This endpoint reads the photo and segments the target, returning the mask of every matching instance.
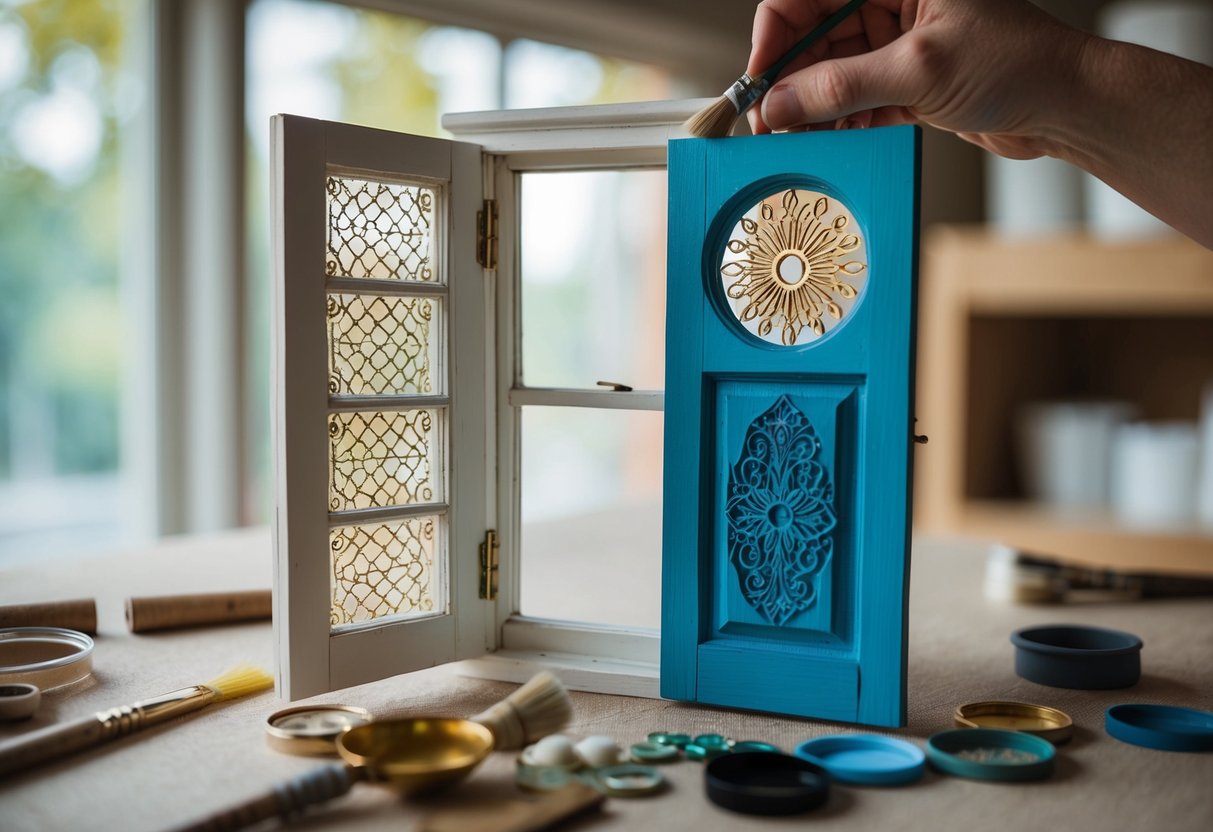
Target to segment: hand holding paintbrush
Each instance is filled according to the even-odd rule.
[[[719,138],[729,134],[736,119],[758,102],[788,65],[806,50],[819,41],[867,0],[850,0],[798,41],[777,60],[756,78],[744,73],[715,103],[704,109],[687,121],[685,127],[691,135],[704,138]]]

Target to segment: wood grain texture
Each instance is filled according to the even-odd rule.
[[[906,624],[917,232],[919,131],[904,128],[671,142],[668,296],[662,695],[716,704],[890,726],[905,724]],[[717,412],[750,394],[775,402],[783,394],[820,432],[820,455],[835,492],[830,502],[838,518],[821,550],[834,559],[828,578],[829,612],[799,605],[791,616],[749,621],[739,613],[733,585],[748,577],[727,544],[730,521],[722,497],[752,422]],[[848,206],[866,244],[867,286],[843,322],[812,343],[786,348],[761,342],[737,323],[724,300],[719,271],[721,253],[738,216],[764,197],[797,188],[821,193]],[[741,409],[758,413],[758,399]]]
[[[270,590],[255,590],[250,591],[161,596],[133,597],[125,600],[125,615],[130,632],[137,633],[189,627],[218,625],[237,622],[270,619],[272,612],[272,594]]]
[[[0,627],[60,627],[74,630],[95,636],[97,629],[97,615],[95,599],[88,598],[39,603],[25,603],[0,605]]]

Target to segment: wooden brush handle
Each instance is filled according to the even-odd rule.
[[[91,635],[96,635],[97,618],[95,600],[90,598],[41,603],[0,605],[0,627],[36,626],[41,627],[59,627],[78,631]]]
[[[131,632],[138,633],[198,626],[205,626],[253,620],[267,620],[271,618],[272,599],[270,590],[168,596],[138,597],[126,599],[126,619]]]
[[[30,769],[42,763],[74,753],[100,744],[106,739],[104,725],[95,714],[72,722],[53,725],[37,730],[0,744],[0,777]]]
[[[221,811],[194,823],[177,828],[174,832],[233,832],[276,817],[286,823],[303,813],[307,808],[346,794],[356,782],[365,779],[365,770],[341,764],[332,764],[311,771],[276,786],[272,791]]]

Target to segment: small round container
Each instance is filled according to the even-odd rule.
[[[770,753],[783,753],[781,749],[777,746],[768,742],[752,740],[734,742],[731,749],[733,753],[759,752]]]
[[[1052,775],[1056,751],[1051,743],[1036,736],[1016,731],[978,728],[974,729],[956,729],[937,733],[928,740],[926,755],[933,767],[951,775],[973,779],[1010,782],[1044,779]]]
[[[1184,707],[1146,704],[1123,704],[1110,707],[1105,714],[1105,729],[1109,735],[1123,742],[1157,750],[1198,752],[1203,751],[1213,751],[1213,713]]]
[[[343,733],[353,727],[369,723],[372,719],[371,714],[364,709],[352,706],[338,705],[314,705],[288,708],[275,712],[268,717],[265,725],[267,742],[272,749],[285,753],[307,756],[337,756],[336,739]]]
[[[710,800],[721,807],[740,813],[756,815],[791,815],[809,811],[825,803],[829,795],[829,773],[819,765],[790,755],[764,752],[726,754],[711,761],[705,768],[705,789]]]
[[[1011,640],[1015,647],[1015,671],[1020,677],[1036,683],[1053,687],[1088,690],[1124,688],[1136,684],[1141,675],[1140,656],[1143,644],[1141,638],[1129,633],[1102,628],[1074,625],[1048,625],[1021,629],[1012,633]]]
[[[25,683],[0,684],[0,721],[17,721],[30,718],[36,711],[40,703],[41,691],[37,686]]]
[[[899,739],[877,735],[860,734],[827,736],[808,740],[796,748],[796,756],[818,764],[826,769],[834,781],[845,784],[886,786],[906,784],[920,780],[925,770],[925,754],[917,745]]]
[[[0,629],[0,684],[25,683],[35,685],[44,691],[67,685],[91,675],[94,643],[88,635],[74,630],[54,627],[12,627]]]
[[[656,793],[664,788],[665,782],[664,777],[654,767],[632,764],[623,764],[595,769],[591,774],[601,790],[609,796],[627,798],[648,796]]]
[[[1066,742],[1072,737],[1073,725],[1071,717],[1062,711],[1046,706],[1006,701],[984,701],[959,705],[954,714],[954,724],[961,728],[991,728],[1026,732],[1050,741],[1056,745]]]

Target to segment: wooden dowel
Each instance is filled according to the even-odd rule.
[[[97,623],[95,600],[90,598],[43,603],[0,605],[0,627],[36,626],[41,627],[59,627],[78,631],[95,636]]]
[[[126,618],[130,632],[139,633],[161,630],[224,624],[245,621],[270,619],[272,607],[270,590],[250,591],[170,596],[137,597],[126,600]]]

